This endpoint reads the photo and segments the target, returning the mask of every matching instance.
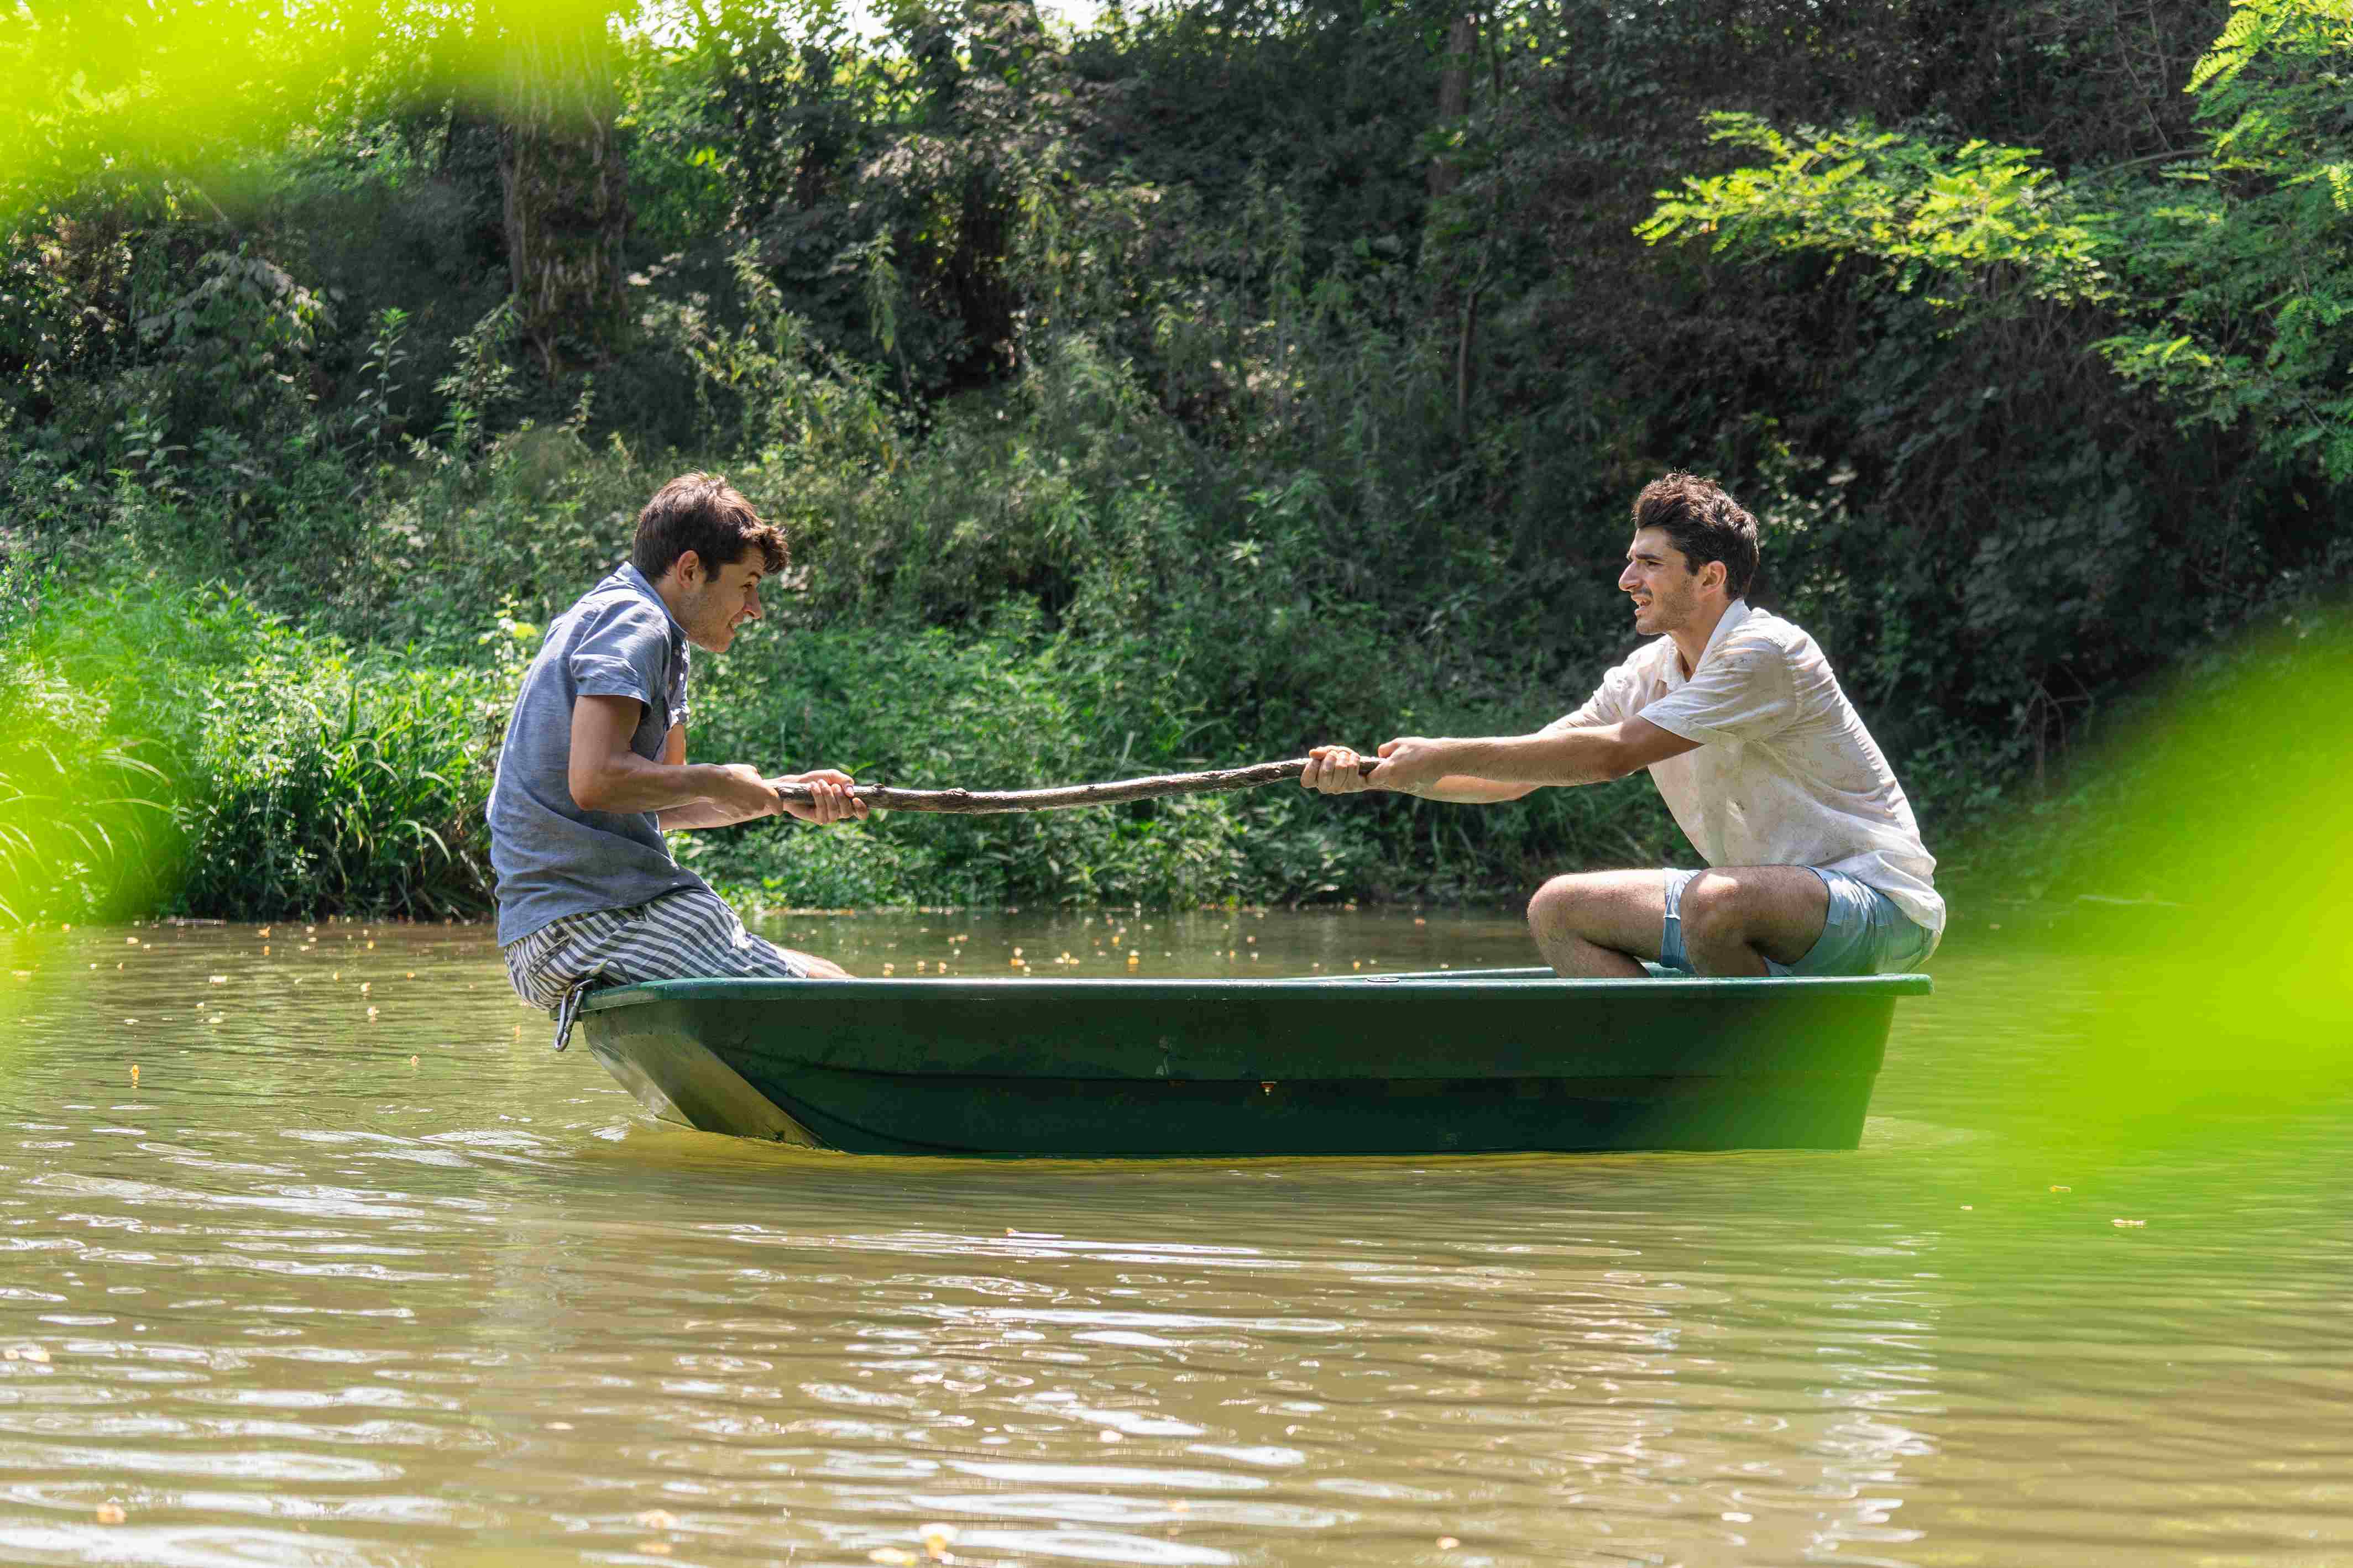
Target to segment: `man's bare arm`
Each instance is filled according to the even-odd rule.
[[[806,805],[794,801],[782,802],[782,813],[818,826],[869,816],[869,805],[851,793],[854,782],[849,773],[836,769],[819,769],[806,773],[768,777],[764,782],[773,793],[781,784],[811,785],[815,798]],[[660,812],[658,823],[665,830],[683,830],[730,826],[749,819],[714,802],[706,802]]]
[[[1430,739],[1406,736],[1380,747],[1381,763],[1366,781],[1368,787],[1391,789],[1435,799],[1477,802],[1517,799],[1537,787],[1586,784],[1619,779],[1659,761],[1692,751],[1699,744],[1638,717],[1616,724],[1505,737]]]
[[[1375,787],[1359,770],[1360,754],[1349,747],[1318,746],[1310,749],[1308,763],[1299,781],[1303,788],[1334,795],[1356,794]],[[1536,786],[1462,776],[1443,777],[1423,792],[1423,797],[1468,804],[1493,804],[1519,799]]]
[[[703,806],[734,823],[773,814],[781,808],[774,791],[756,769],[744,764],[686,764],[682,728],[674,728],[665,742],[663,761],[640,757],[629,746],[642,704],[631,698],[584,694],[575,702],[567,773],[572,798],[584,810],[611,813],[658,812],[668,826],[670,814]]]
[[[659,810],[657,826],[667,831],[723,826],[751,819],[735,808],[708,799],[680,806]],[[661,762],[670,766],[684,767],[688,759],[685,725],[674,725],[665,737]]]
[[[1522,799],[1540,785],[1501,781],[1467,774],[1449,774],[1439,779],[1419,793],[1422,798],[1459,804],[1503,804]]]
[[[811,824],[822,825],[868,816],[868,806],[850,794],[853,781],[849,774],[834,768],[765,778],[747,764],[723,765],[718,771],[740,780],[757,779],[765,793],[760,795],[708,797],[677,805],[651,807],[658,813],[658,825],[666,831],[726,826],[781,812]],[[659,765],[688,773],[686,730],[677,724],[666,734]],[[775,787],[785,783],[812,785],[814,798],[807,804],[777,801]],[[624,713],[623,722],[634,721],[634,713]],[[575,741],[579,732],[578,712],[575,707]],[[632,761],[645,762],[630,751]],[[626,698],[601,700],[628,702]]]

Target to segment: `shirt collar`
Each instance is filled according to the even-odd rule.
[[[1726,637],[1752,613],[1745,599],[1736,599],[1730,602],[1713,630],[1698,661],[1688,676],[1682,670],[1680,652],[1671,637],[1662,637],[1660,640],[1664,648],[1664,679],[1669,687],[1678,686],[1694,677]]]
[[[613,581],[641,594],[661,610],[668,622],[673,645],[682,644],[685,639],[684,628],[652,584],[633,563],[624,562],[614,574]]]
[[[1731,601],[1714,629],[1699,661],[1704,664],[1724,639],[1750,615],[1750,609],[1744,598]]]

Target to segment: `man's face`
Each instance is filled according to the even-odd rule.
[[[744,560],[707,571],[692,552],[681,557],[679,571],[684,592],[680,618],[691,644],[712,654],[726,651],[739,626],[760,616],[758,586],[765,574],[765,561],[757,552],[747,551]]]
[[[1633,599],[1635,630],[1642,636],[1670,634],[1692,623],[1701,611],[1708,589],[1701,574],[1690,571],[1686,556],[1675,547],[1662,529],[1647,528],[1637,531],[1627,552],[1627,565],[1617,584]],[[1702,573],[1721,569],[1713,562]]]

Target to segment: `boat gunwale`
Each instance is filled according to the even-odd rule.
[[[1930,975],[1920,973],[1855,976],[1678,976],[1672,979],[1571,979],[1518,970],[1221,979],[1206,977],[1153,978],[980,975],[943,977],[848,977],[839,979],[682,978],[638,983],[591,993],[582,1003],[582,1012],[593,1013],[660,1002],[716,1000],[740,1002],[807,995],[811,987],[900,996],[926,993],[943,1001],[974,994],[1084,996],[1092,1003],[1121,993],[1141,1003],[1175,997],[1330,995],[1359,985],[1394,995],[1392,988],[1554,993],[1564,997],[1633,994],[1663,986],[1661,999],[1728,995],[1753,997],[1762,991],[1841,992],[1858,994],[1925,995],[1934,993]]]

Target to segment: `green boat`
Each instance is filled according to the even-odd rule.
[[[1261,981],[982,979],[795,981],[686,979],[618,987],[586,998],[578,1026],[592,1053],[657,1116],[701,1130],[860,1153],[1101,1158],[1855,1147],[1898,997],[1929,993],[1926,976],[1575,981],[1532,969]]]

